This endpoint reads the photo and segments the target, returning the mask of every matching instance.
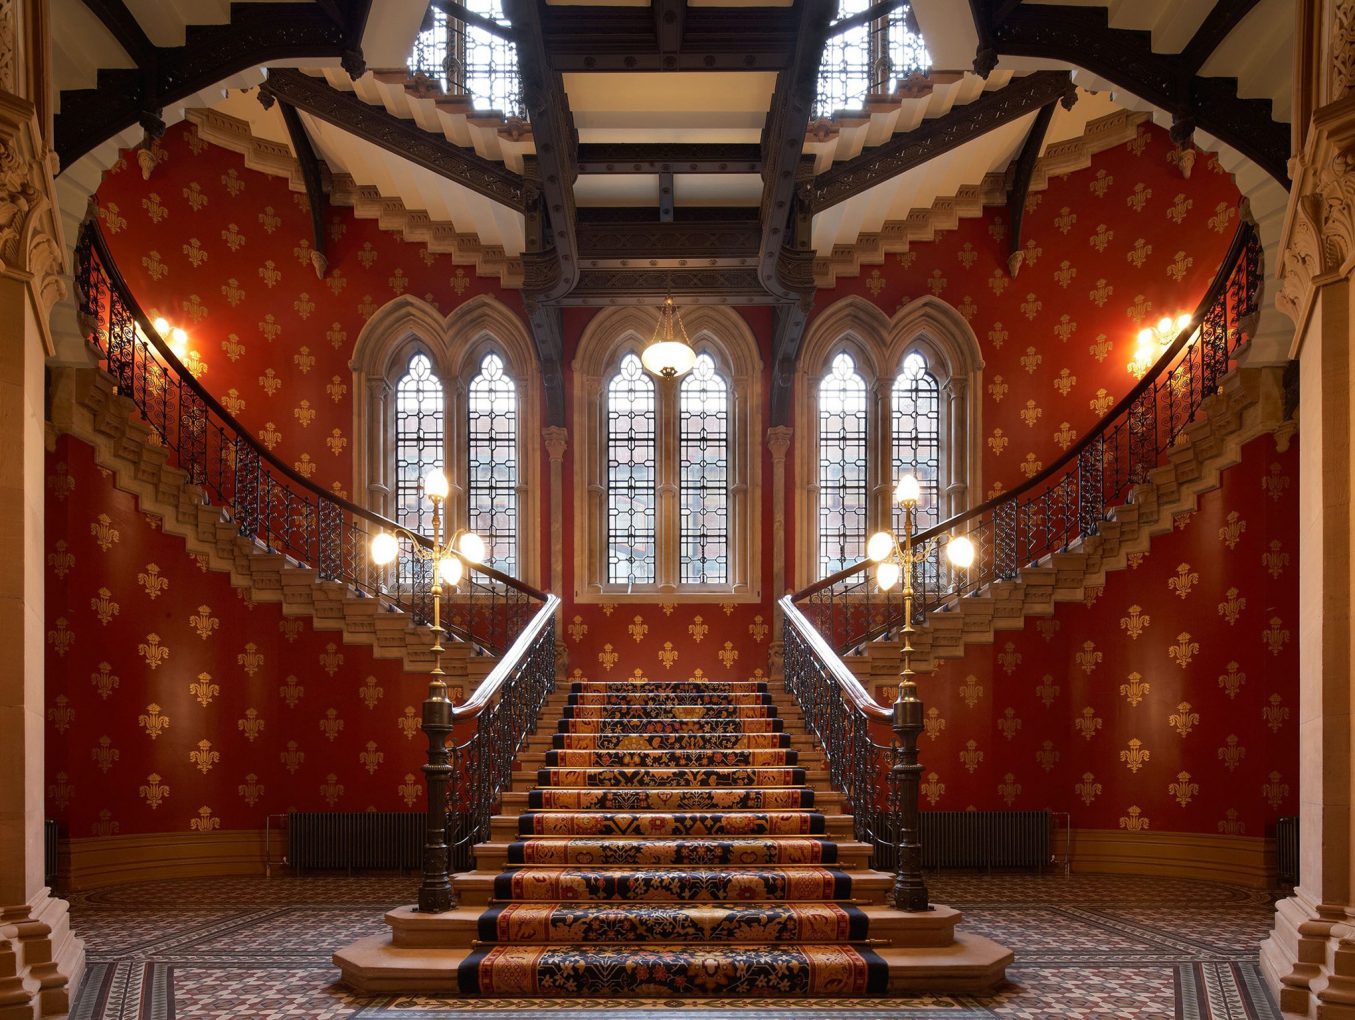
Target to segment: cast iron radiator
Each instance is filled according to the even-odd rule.
[[[421,867],[427,817],[424,812],[294,812],[287,815],[287,863],[298,872],[308,870],[359,869],[416,870]]]
[[[926,868],[1043,868],[1051,862],[1051,813],[1047,811],[921,811],[922,865]]]
[[[1276,819],[1276,866],[1278,882],[1283,885],[1297,885],[1299,878],[1299,833],[1297,816],[1287,816]]]
[[[58,846],[59,835],[57,822],[52,819],[46,819],[44,823],[45,883],[49,888],[56,889],[59,869]]]

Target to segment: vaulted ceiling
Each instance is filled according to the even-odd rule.
[[[548,382],[559,369],[559,306],[649,299],[666,289],[682,300],[775,304],[778,376],[788,380],[814,287],[904,244],[938,207],[1011,201],[1016,213],[1032,180],[1047,169],[1071,170],[1096,142],[1151,115],[1179,139],[1219,151],[1261,217],[1282,215],[1289,148],[1294,0],[912,0],[912,15],[931,55],[931,73],[864,100],[860,109],[815,115],[816,79],[825,42],[845,25],[834,0],[596,0],[586,3],[503,0],[522,75],[526,118],[479,109],[404,70],[429,0],[52,0],[59,181],[68,226],[75,226],[101,173],[118,155],[187,115],[210,137],[309,188],[315,204],[376,198],[412,218],[432,241],[472,254],[480,268],[522,288]],[[879,18],[903,6],[886,0],[858,16]],[[324,250],[323,217],[316,216],[317,249]]]

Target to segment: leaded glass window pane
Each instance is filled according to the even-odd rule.
[[[469,95],[478,110],[496,110],[509,116],[525,117],[515,45],[511,41],[468,22],[449,16],[437,8],[429,8],[427,28],[417,36],[409,61],[410,70],[436,80],[448,94]],[[461,0],[461,6],[507,28],[510,23],[504,12],[502,0]]]
[[[921,501],[915,515],[918,528],[925,529],[940,521],[940,447],[939,387],[922,353],[914,351],[906,356],[892,389],[892,476],[895,484],[905,474],[913,474],[920,483]],[[894,505],[894,525],[897,532],[902,532],[902,508]]]
[[[902,5],[889,14],[830,36],[822,57],[814,116],[831,117],[835,112],[862,110],[868,96],[894,93],[900,82],[911,74],[924,73],[930,68],[930,58],[908,5]],[[872,7],[875,0],[840,0],[837,20],[860,14]]]
[[[828,374],[820,381],[818,398],[819,418],[819,490],[818,507],[819,565],[821,576],[826,576],[863,559],[867,524],[867,388],[850,354],[843,352],[833,357]]]
[[[729,390],[710,355],[702,352],[680,386],[680,420],[681,582],[685,584],[721,584],[729,582]]]
[[[396,493],[395,520],[403,527],[414,533],[432,533],[432,506],[422,495],[422,480],[430,471],[444,469],[444,403],[443,388],[433,371],[429,357],[420,351],[411,357],[406,372],[397,382],[395,423],[396,443]]]
[[[509,575],[516,574],[518,495],[517,427],[518,423],[517,394],[513,380],[505,374],[503,360],[497,353],[488,353],[481,362],[480,371],[470,383],[468,395],[468,527],[485,541],[488,565]]]
[[[628,353],[607,385],[606,418],[607,440],[607,582],[615,584],[654,584],[656,563],[656,406],[654,385],[637,356]]]

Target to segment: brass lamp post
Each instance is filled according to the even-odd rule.
[[[436,469],[424,478],[423,491],[432,504],[432,548],[425,548],[413,534],[401,528],[393,532],[381,531],[371,540],[370,555],[377,566],[392,564],[399,554],[398,534],[406,536],[415,555],[433,564],[430,592],[433,603],[432,636],[433,667],[430,672],[428,696],[423,705],[422,726],[428,741],[428,762],[422,767],[426,777],[428,794],[427,833],[418,903],[419,912],[437,913],[449,910],[457,904],[449,877],[449,850],[446,840],[448,816],[448,790],[454,771],[449,743],[453,729],[453,711],[441,664],[443,629],[441,622],[441,600],[445,585],[454,591],[464,572],[464,561],[480,562],[485,554],[484,541],[476,534],[467,530],[444,534],[448,480],[442,472]]]
[[[931,909],[921,867],[919,788],[923,768],[918,761],[918,740],[923,730],[923,704],[919,698],[911,664],[913,625],[913,574],[915,565],[925,560],[925,549],[914,550],[913,539],[916,513],[921,501],[921,487],[915,475],[902,475],[893,496],[903,510],[903,544],[891,533],[882,531],[872,535],[867,545],[867,557],[876,564],[876,580],[881,590],[890,591],[901,578],[903,585],[902,665],[897,698],[893,705],[892,727],[896,741],[894,765],[891,770],[891,800],[898,833],[896,874],[891,896],[893,908],[904,911],[925,911]],[[946,545],[952,564],[966,569],[973,560],[973,546],[969,539],[960,536]]]

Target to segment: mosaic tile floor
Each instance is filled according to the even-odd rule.
[[[1273,901],[1263,893],[1222,885],[1113,876],[945,875],[931,878],[932,898],[964,910],[966,928],[1011,946],[1017,957],[1005,988],[985,999],[934,997],[830,1001],[612,1001],[468,1000],[409,997],[361,998],[336,984],[337,971],[328,961],[333,948],[383,929],[382,910],[413,898],[414,879],[403,877],[232,878],[176,881],[99,890],[72,897],[74,927],[85,940],[90,967],[71,1016],[76,1020],[433,1020],[493,1011],[496,1020],[534,1020],[567,1011],[571,1020],[588,1020],[603,1013],[642,1020],[690,1010],[709,1020],[818,1020],[845,1015],[861,1020],[975,1020],[982,1018],[1093,1020],[1279,1020],[1255,966],[1258,944],[1269,931]]]

